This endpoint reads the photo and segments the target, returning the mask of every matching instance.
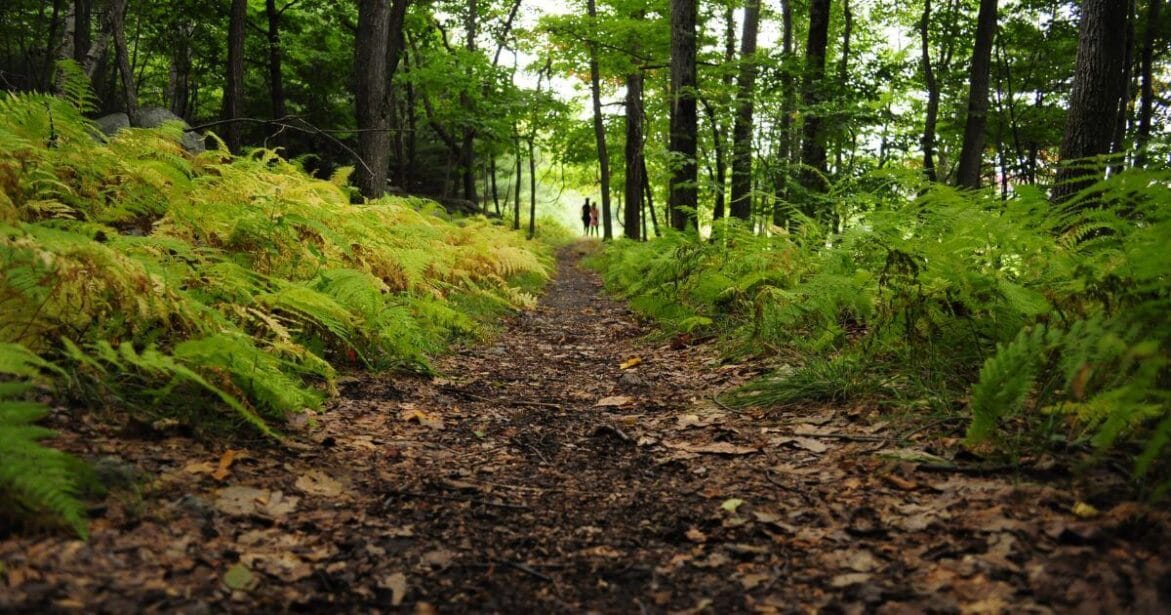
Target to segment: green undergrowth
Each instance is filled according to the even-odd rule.
[[[144,421],[178,421],[199,431],[225,434],[241,428],[276,437],[287,414],[316,409],[334,392],[338,369],[429,370],[428,357],[457,339],[476,338],[490,317],[531,305],[554,264],[549,247],[479,218],[455,220],[426,200],[389,197],[353,205],[345,169],[327,181],[310,178],[299,164],[262,148],[237,157],[218,148],[192,157],[180,148],[181,127],[124,130],[106,140],[84,116],[89,92],[75,85],[65,97],[3,93],[0,103],[0,421],[0,514],[51,511],[67,526],[81,527],[67,472],[56,472],[62,455],[36,444],[49,434],[33,424],[43,411],[26,392],[34,385],[73,407],[117,407]]]
[[[1171,172],[1128,170],[1086,189],[1063,208],[1054,208],[1041,191],[1022,187],[1007,201],[987,192],[963,192],[947,187],[894,182],[870,191],[835,195],[837,212],[848,220],[847,230],[829,235],[813,220],[803,219],[791,235],[777,228],[767,235],[751,234],[736,226],[718,229],[712,242],[676,234],[645,243],[615,242],[593,261],[609,286],[666,331],[716,336],[730,354],[768,356],[783,367],[727,396],[729,404],[779,406],[812,401],[874,405],[890,412],[968,417],[968,442],[1012,457],[1040,449],[1093,452],[1092,458],[1132,453],[1136,488],[1156,498],[1165,495],[1171,432],[1171,373],[1168,350],[1171,328]]]

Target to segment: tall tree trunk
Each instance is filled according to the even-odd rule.
[[[587,44],[589,55],[590,78],[593,115],[593,124],[598,155],[602,209],[601,208],[603,239],[608,240],[612,238],[612,231],[610,189],[610,174],[608,154],[606,147],[605,132],[600,96],[600,74],[598,60],[596,39],[598,35],[597,28],[596,0],[588,0],[587,7],[590,20],[590,32]]]
[[[1124,68],[1126,12],[1118,9],[1118,3],[1113,0],[1085,0],[1083,4],[1075,72],[1064,134],[1060,150],[1060,163],[1051,197],[1055,203],[1062,203],[1094,181],[1097,175],[1095,169],[1075,163],[1081,159],[1109,153],[1113,129],[1111,123],[1103,119],[1114,117],[1120,98],[1120,80],[1125,78]]]
[[[467,125],[463,128],[460,154],[461,173],[463,188],[463,198],[474,203],[477,199],[474,173],[475,169],[475,131],[469,118]],[[467,14],[465,18],[465,47],[471,57],[476,51],[477,47],[476,43],[478,20],[478,9],[477,0],[467,0]],[[463,91],[460,95],[461,106],[466,114],[470,115],[473,109],[472,100],[469,92]],[[469,82],[471,77],[471,68],[468,72]]]
[[[849,61],[851,54],[851,38],[853,30],[853,13],[850,6],[849,0],[843,0],[843,42],[838,64],[837,77],[837,86],[840,92],[847,92],[849,84],[848,77]],[[836,122],[835,155],[834,173],[840,176],[843,172],[842,167],[843,155],[847,135],[851,130],[848,124],[840,119],[842,114],[835,114],[839,118]]]
[[[125,35],[125,24],[124,20],[127,7],[127,0],[112,0],[110,8],[111,14],[112,33],[114,39],[118,71],[121,77],[125,98],[127,113],[131,127],[139,125],[136,83],[130,61]]]
[[[1115,114],[1111,149],[1110,153],[1115,156],[1111,163],[1109,171],[1111,175],[1119,173],[1123,170],[1125,161],[1121,154],[1126,148],[1126,137],[1127,125],[1133,106],[1133,96],[1137,91],[1132,80],[1134,61],[1135,29],[1134,25],[1136,8],[1134,0],[1128,0],[1126,4],[1125,50],[1123,64],[1123,76],[1120,81],[1120,101]]]
[[[358,153],[367,167],[360,170],[357,183],[363,195],[369,198],[377,198],[385,193],[391,147],[389,130],[390,116],[388,89],[402,49],[402,21],[408,0],[395,0],[392,7],[389,0],[361,0],[359,4],[359,17],[355,44],[356,48],[355,65],[361,69],[357,71],[355,98],[359,132],[358,141]]]
[[[741,220],[748,220],[751,214],[752,193],[753,137],[755,82],[757,70],[755,54],[760,11],[760,0],[745,0],[741,42],[739,74],[737,80],[736,113],[733,131],[733,151],[730,214]]]
[[[73,35],[73,59],[83,65],[92,40],[92,0],[74,0],[74,17],[75,21]]]
[[[638,225],[643,201],[642,197],[644,178],[641,167],[643,135],[643,114],[642,101],[644,76],[639,69],[626,76],[625,151],[625,179],[623,224],[625,237],[632,239],[639,240],[639,230]]]
[[[530,214],[528,234],[528,239],[535,239],[536,229],[536,180],[535,169],[536,165],[535,158],[535,139],[531,136],[527,139],[528,148],[529,166],[530,204]]]
[[[514,131],[517,131],[516,142],[516,159],[515,163],[516,177],[514,197],[514,212],[513,230],[520,230],[520,208],[521,204],[520,197],[521,188],[523,184],[522,169],[522,157],[521,140],[515,124],[514,125]]]
[[[189,103],[191,95],[191,79],[192,63],[190,39],[193,33],[193,28],[191,22],[184,20],[179,20],[174,26],[173,34],[174,38],[168,77],[168,99],[170,111],[180,117],[187,119],[190,111]]]
[[[282,67],[282,54],[280,32],[280,19],[281,15],[276,6],[276,0],[266,0],[266,12],[268,27],[267,32],[269,59],[269,76],[271,111],[273,118],[281,118],[287,116],[287,110],[284,91]]]
[[[650,215],[653,231],[656,237],[661,236],[659,225],[657,220],[657,216],[654,204],[653,194],[645,159],[645,145],[644,147],[640,162],[640,166],[643,177],[647,179],[644,182],[644,188],[647,205]]]
[[[780,124],[780,140],[778,156],[778,169],[776,173],[775,190],[778,200],[789,200],[790,174],[795,152],[793,122],[796,106],[796,93],[792,72],[793,58],[793,23],[792,0],[782,0],[782,60],[783,64],[781,74],[782,102]],[[774,211],[774,224],[782,227],[788,215],[778,206]]]
[[[497,216],[501,216],[501,210],[498,192],[496,160],[496,156],[489,156],[489,167],[491,190],[491,194],[495,212]]]
[[[805,116],[801,153],[802,168],[801,172],[802,184],[807,190],[821,192],[826,190],[825,178],[827,157],[821,116],[813,110],[823,101],[824,78],[831,0],[810,0],[810,23],[806,47],[805,73],[802,90],[802,100]],[[806,215],[816,216],[810,201],[805,208]]]
[[[1139,167],[1145,167],[1147,163],[1147,156],[1146,147],[1150,139],[1154,101],[1155,97],[1153,83],[1153,59],[1160,21],[1160,6],[1163,0],[1150,0],[1147,9],[1146,25],[1140,57],[1140,98],[1136,139],[1136,148],[1135,165]]]
[[[940,92],[930,55],[930,42],[929,31],[931,12],[931,0],[924,0],[924,7],[919,26],[921,49],[921,62],[927,94],[926,114],[924,126],[924,131],[921,142],[923,154],[923,166],[925,175],[928,181],[935,182],[938,178],[934,159],[936,139],[936,129],[940,97]]]
[[[232,153],[238,153],[242,146],[242,123],[233,121],[243,116],[244,84],[244,58],[245,30],[247,22],[247,0],[232,0],[229,20],[228,55],[222,111],[222,119],[229,120],[224,129],[224,140]]]
[[[981,0],[977,20],[977,27],[970,72],[970,84],[967,115],[962,148],[957,165],[957,186],[974,189],[980,187],[981,179],[981,172],[987,120],[992,47],[997,27],[997,0]]]
[[[697,81],[696,64],[697,42],[697,0],[671,0],[671,70],[670,97],[671,103],[669,144],[668,149],[671,159],[672,175],[669,186],[668,208],[671,226],[678,230],[697,230],[697,219],[695,210],[697,206]]]
[[[726,137],[728,131],[726,121],[722,119],[724,114],[717,114],[705,98],[703,103],[712,131],[715,154],[716,174],[713,222],[722,220],[725,216],[727,172]],[[733,65],[736,55],[735,22],[734,8],[730,6],[725,8],[724,22],[725,26],[724,41],[724,64],[729,67]],[[734,78],[730,71],[724,70],[721,77],[723,91],[730,91]]]

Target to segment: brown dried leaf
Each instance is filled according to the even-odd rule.
[[[595,407],[618,407],[630,404],[633,402],[633,398],[626,396],[609,396],[601,399],[595,403]]]
[[[759,449],[755,447],[735,445],[729,442],[715,442],[703,444],[684,442],[664,442],[663,445],[669,448],[686,451],[692,453],[711,454],[734,455],[747,455],[759,452]]]
[[[338,497],[344,493],[345,487],[342,483],[320,470],[313,469],[298,477],[294,485],[298,490],[308,495],[332,498]]]

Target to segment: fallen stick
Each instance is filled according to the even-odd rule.
[[[467,498],[431,493],[425,493],[410,491],[393,491],[383,503],[383,508],[387,508],[391,505],[391,500],[395,495],[422,498],[432,498],[441,500],[463,502],[507,509],[528,511],[532,509],[525,505],[497,502],[473,498]]]

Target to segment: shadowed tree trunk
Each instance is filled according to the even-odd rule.
[[[987,119],[992,48],[997,26],[997,0],[981,0],[977,20],[976,36],[971,65],[968,107],[963,143],[957,166],[957,186],[975,189],[980,187],[981,179],[981,165],[983,157]]]
[[[127,0],[112,0],[110,8],[112,30],[115,46],[116,60],[124,91],[127,115],[131,126],[139,125],[136,82],[131,65],[125,35],[125,16],[127,5]]]
[[[752,148],[755,83],[757,69],[755,55],[760,9],[759,0],[746,0],[742,30],[739,74],[737,79],[736,114],[733,132],[733,151],[730,214],[741,220],[748,220],[751,215],[752,175],[753,153]]]
[[[697,0],[671,0],[671,69],[670,98],[671,102],[669,152],[671,159],[672,175],[669,186],[668,208],[671,226],[678,230],[697,230],[697,221],[695,209],[697,205],[697,86],[696,63],[697,41],[696,29],[697,17]]]
[[[788,200],[789,194],[790,171],[795,151],[794,144],[793,117],[796,105],[796,95],[792,73],[793,53],[792,0],[782,0],[782,59],[783,65],[781,73],[782,102],[780,124],[780,139],[778,159],[778,170],[775,174],[776,179],[774,188],[777,198]],[[783,226],[788,215],[779,207],[774,207],[774,225]]]
[[[385,192],[390,160],[390,98],[388,89],[403,49],[402,26],[409,0],[378,0],[361,0],[356,38],[356,66],[363,68],[357,72],[355,99],[359,131],[358,140],[358,153],[368,168],[359,169],[357,184],[363,195],[369,198],[378,198]]]
[[[460,160],[463,197],[473,203],[477,200],[475,180],[475,130],[471,126],[469,120],[469,125],[465,126],[462,133],[462,140],[460,148]],[[476,43],[478,20],[478,5],[477,0],[467,0],[467,13],[465,21],[465,47],[470,55],[475,54],[477,47]],[[461,106],[469,116],[473,111],[472,99],[469,92],[465,91],[460,94]],[[470,81],[470,67],[468,75]]]
[[[929,33],[931,10],[931,0],[924,0],[924,7],[919,27],[921,43],[921,62],[927,94],[926,113],[923,136],[921,141],[922,147],[924,172],[928,180],[933,182],[938,180],[934,159],[936,138],[936,129],[940,95],[939,88],[930,56]]]
[[[713,140],[716,166],[715,195],[713,213],[713,221],[719,221],[725,217],[727,168],[726,137],[728,130],[722,112],[718,118],[716,112],[706,99],[702,102],[711,127]],[[734,7],[728,6],[725,11],[724,61],[726,66],[731,66],[735,60],[736,49]],[[730,91],[734,77],[730,71],[724,71],[721,77],[723,91]]]
[[[1153,82],[1153,60],[1156,40],[1158,40],[1158,30],[1162,0],[1150,0],[1147,9],[1146,26],[1140,56],[1140,96],[1136,142],[1137,150],[1135,158],[1135,165],[1139,167],[1145,167],[1147,163],[1147,154],[1145,150],[1150,138],[1154,103],[1155,98]]]
[[[610,185],[610,175],[608,153],[606,148],[605,133],[600,97],[600,78],[596,44],[597,31],[596,26],[597,13],[595,0],[588,0],[587,7],[590,20],[590,37],[587,43],[589,52],[590,78],[593,115],[593,123],[599,163],[600,183],[602,208],[600,213],[602,217],[603,239],[608,240],[612,238],[611,206],[609,189]]]
[[[244,57],[245,29],[247,21],[247,0],[232,0],[229,19],[228,54],[222,112],[221,117],[225,120],[235,120],[243,116],[244,84]],[[230,121],[224,125],[223,135],[225,142],[232,153],[238,153],[242,146],[242,123]]]
[[[536,177],[535,172],[536,168],[535,155],[535,137],[531,136],[527,139],[528,151],[529,165],[530,209],[530,216],[528,234],[528,239],[535,239],[536,229],[536,224],[535,220],[536,216]]]
[[[1060,163],[1051,197],[1055,203],[1062,203],[1097,179],[1099,174],[1094,168],[1076,164],[1080,159],[1109,153],[1114,128],[1108,119],[1113,118],[1120,100],[1121,80],[1125,79],[1124,64],[1126,37],[1125,30],[1126,12],[1119,9],[1118,2],[1110,0],[1085,0],[1083,4],[1075,72],[1065,130],[1060,151]]]
[[[269,76],[271,111],[273,118],[281,118],[287,115],[282,72],[282,54],[280,34],[280,21],[281,13],[276,6],[276,0],[266,0],[266,12],[268,27],[267,34],[269,58]]]
[[[641,165],[643,134],[643,113],[642,102],[644,77],[641,71],[634,71],[626,77],[625,150],[625,179],[623,224],[625,237],[632,239],[639,240],[639,222],[642,205],[643,184],[645,179],[642,173]]]
[[[802,168],[801,172],[802,184],[807,190],[821,192],[826,189],[825,180],[827,158],[824,133],[822,129],[822,119],[815,109],[823,100],[823,86],[831,2],[827,0],[810,0],[810,23],[806,47],[805,73],[802,90],[802,99],[805,115],[801,153]],[[812,202],[806,202],[805,213],[811,217],[816,215]]]

